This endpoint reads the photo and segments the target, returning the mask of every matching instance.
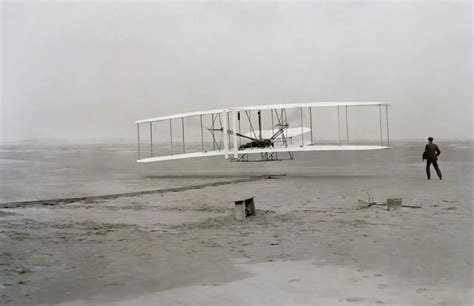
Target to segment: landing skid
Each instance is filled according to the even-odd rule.
[[[230,160],[233,162],[253,162],[270,161],[274,161],[293,160],[294,158],[294,153],[292,152],[287,152],[288,154],[288,158],[278,158],[278,152],[274,152],[272,153],[261,153],[261,157],[262,158],[253,160],[249,159],[249,154],[244,154],[238,158],[234,158]]]

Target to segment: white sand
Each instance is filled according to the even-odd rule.
[[[251,277],[236,281],[222,284],[203,284],[163,291],[152,294],[148,294],[132,299],[109,303],[111,305],[256,305],[351,305],[358,304],[371,305],[390,304],[417,305],[428,305],[443,304],[458,305],[468,301],[473,292],[460,288],[454,287],[448,282],[439,284],[435,286],[424,284],[422,280],[405,282],[394,275],[382,275],[370,270],[356,269],[349,266],[322,265],[308,261],[277,261],[277,262],[253,264],[237,264],[239,268],[252,273]],[[84,301],[74,301],[63,305],[82,305]],[[110,305],[108,304],[98,303],[97,305]]]
[[[318,305],[386,304],[421,305],[472,305],[472,188],[459,183],[466,179],[465,172],[440,180],[427,181],[420,177],[361,176],[289,177],[179,192],[64,205],[23,208],[0,209],[0,237],[2,245],[0,253],[0,304],[27,305],[45,304],[78,305],[277,305],[297,304]],[[423,206],[419,209],[403,208],[397,211],[387,211],[378,207],[360,209],[356,199],[366,199],[368,191],[379,202],[389,197],[402,197],[405,204]],[[233,201],[250,195],[256,196],[257,215],[241,223],[233,219]]]

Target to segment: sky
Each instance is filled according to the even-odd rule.
[[[15,141],[29,139],[65,139],[136,138],[135,120],[178,113],[236,106],[282,103],[330,101],[390,101],[390,133],[392,139],[424,139],[428,136],[446,139],[473,139],[472,83],[472,4],[468,2],[420,2],[410,1],[372,2],[338,1],[334,2],[220,1],[195,2],[173,1],[85,1],[81,2],[63,1],[45,2],[21,1],[1,1],[1,74],[0,141]]]

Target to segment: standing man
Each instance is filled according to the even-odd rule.
[[[423,160],[427,160],[426,169],[427,178],[429,181],[431,176],[430,173],[430,167],[432,163],[440,180],[442,179],[442,174],[437,162],[439,156],[441,152],[439,148],[436,144],[433,143],[433,137],[429,137],[428,140],[428,144],[426,144],[424,153],[423,154]]]

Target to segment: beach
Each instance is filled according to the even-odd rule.
[[[474,246],[473,5],[473,1],[376,1],[372,0],[252,1],[68,1],[0,0],[1,53],[0,102],[0,306],[289,306],[398,305],[474,306]]]
[[[473,256],[472,179],[472,143],[444,145],[440,165],[445,177],[440,181],[435,175],[427,181],[417,145],[398,143],[392,150],[350,154],[300,155],[293,161],[257,163],[227,163],[219,158],[208,161],[191,161],[152,167],[137,177],[129,189],[115,185],[106,190],[123,192],[154,189],[155,185],[140,186],[140,177],[153,178],[153,172],[163,181],[168,175],[180,183],[160,186],[148,194],[87,199],[61,203],[61,201],[10,205],[16,201],[45,199],[18,192],[7,195],[0,209],[0,304],[11,305],[355,305],[469,305],[473,303],[472,260]],[[255,199],[256,215],[239,222],[234,217],[234,201],[250,197]],[[367,201],[370,196],[380,204],[390,198],[402,198],[404,207],[387,211],[384,206],[365,207],[360,200]],[[23,179],[15,176],[15,182],[8,185],[11,190]],[[59,193],[49,190],[49,198],[60,198]],[[76,195],[73,187],[66,197]],[[80,195],[89,195],[86,189]]]

